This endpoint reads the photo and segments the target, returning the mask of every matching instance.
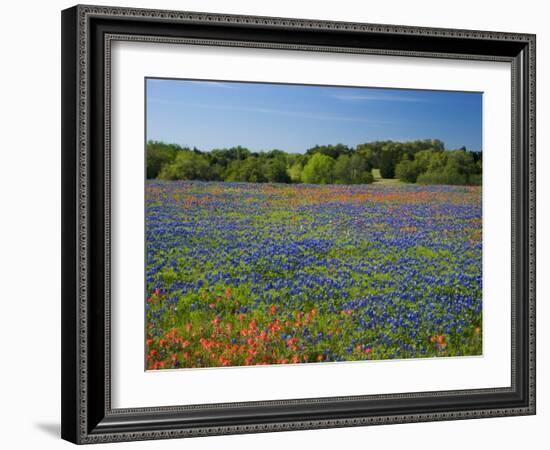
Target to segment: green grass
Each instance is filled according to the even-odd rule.
[[[380,173],[380,169],[375,168],[371,170],[374,178],[374,183],[381,185],[400,185],[404,183],[400,180],[395,178],[391,179],[382,178]]]

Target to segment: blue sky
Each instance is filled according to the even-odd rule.
[[[320,86],[154,79],[147,79],[147,139],[175,143],[208,151],[214,148],[224,148],[241,145],[255,151],[279,149],[289,152],[301,153],[316,145],[342,143],[351,146],[366,142],[389,139],[399,141],[433,138],[443,140],[448,150],[464,146],[470,150],[482,150],[482,94],[462,92]]]

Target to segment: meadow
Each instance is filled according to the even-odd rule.
[[[480,355],[482,351],[482,254],[481,187],[407,184],[326,185],[146,180],[146,369],[157,369],[282,364]]]

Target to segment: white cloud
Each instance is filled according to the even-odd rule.
[[[410,95],[394,94],[390,95],[386,94],[337,94],[332,97],[344,101],[366,101],[389,102],[399,102],[422,103],[427,103],[431,101],[429,99],[412,96]]]
[[[286,116],[317,120],[336,121],[352,122],[365,123],[373,125],[378,125],[390,123],[377,120],[372,120],[367,118],[361,117],[342,116],[318,114],[302,111],[282,110],[269,108],[249,107],[217,105],[198,103],[187,103],[175,100],[170,100],[154,98],[149,98],[148,102],[160,104],[179,105],[187,107],[219,110],[234,111],[239,111],[257,113],[281,115]]]

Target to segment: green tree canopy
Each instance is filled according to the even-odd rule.
[[[412,161],[406,158],[405,158],[396,165],[395,172],[396,177],[403,181],[409,182],[411,183],[415,183],[420,172],[419,167],[416,161]]]
[[[407,142],[387,141],[378,141],[360,144],[353,148],[340,144],[312,147],[303,154],[286,152],[279,149],[254,152],[242,146],[215,149],[208,151],[155,141],[147,142],[146,165],[147,178],[155,178],[171,180],[239,181],[285,183],[320,183],[359,184],[373,182],[372,169],[378,168],[383,178],[397,178],[404,182],[434,184],[480,184],[482,179],[482,153],[469,151],[463,148],[456,150],[445,150],[443,142],[436,139],[427,139]]]
[[[167,165],[173,162],[178,151],[182,150],[182,148],[176,145],[167,145],[163,143],[154,141],[150,141],[147,145],[146,160],[147,178],[157,178],[163,166]]]
[[[158,178],[166,180],[209,180],[209,165],[207,160],[202,155],[189,151],[179,151],[174,159],[171,163],[164,165],[159,173]]]
[[[284,157],[276,157],[278,158],[273,158],[266,163],[265,175],[268,182],[285,183],[289,183],[291,180],[289,175],[287,171],[286,163]]]
[[[372,172],[366,159],[361,154],[355,153],[351,156],[343,154],[339,156],[334,165],[333,171],[334,173],[334,182],[338,184],[364,184],[371,183],[373,180]]]
[[[304,183],[315,184],[329,184],[333,182],[333,175],[332,171],[334,166],[334,160],[329,156],[319,153],[315,153],[305,166],[302,172],[302,180]]]

